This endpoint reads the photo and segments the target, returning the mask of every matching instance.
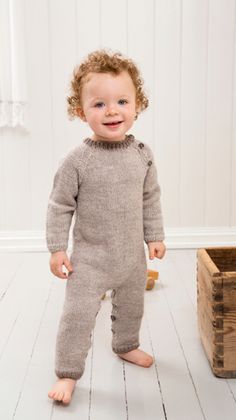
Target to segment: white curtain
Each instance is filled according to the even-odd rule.
[[[0,0],[0,127],[12,127],[21,126],[27,128],[28,122],[27,91],[26,52],[25,23],[24,20],[24,2],[21,0]]]

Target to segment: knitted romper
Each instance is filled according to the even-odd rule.
[[[63,160],[54,177],[53,187],[49,199],[47,212],[46,233],[47,247],[50,252],[67,251],[70,226],[74,214],[73,239],[73,247],[70,259],[74,271],[68,276],[64,306],[57,337],[56,348],[56,363],[55,372],[60,379],[64,377],[78,379],[83,375],[86,357],[91,344],[91,335],[104,293],[112,288],[112,348],[115,353],[124,353],[139,347],[139,332],[144,308],[144,294],[147,272],[144,242],[162,241],[164,237],[160,199],[160,189],[157,179],[157,174],[152,151],[148,145],[140,142],[130,134],[120,141],[93,140],[89,138],[84,139],[82,144],[73,149]]]

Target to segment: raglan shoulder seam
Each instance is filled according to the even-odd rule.
[[[93,153],[91,149],[87,147],[83,144],[80,145],[75,147],[71,150],[69,152],[62,160],[62,164],[65,163],[70,162],[73,166],[77,173],[79,181],[79,185],[80,185],[82,181],[87,168],[88,164]]]

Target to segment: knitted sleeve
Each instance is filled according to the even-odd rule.
[[[48,249],[51,253],[58,251],[66,251],[68,246],[69,233],[73,215],[77,205],[77,199],[79,184],[78,170],[76,167],[72,157],[68,155],[59,167],[54,177],[53,186],[49,199],[46,220],[46,240]]]
[[[145,243],[159,241],[163,241],[164,239],[163,219],[162,214],[160,198],[161,192],[157,176],[157,171],[155,163],[153,153],[147,144],[145,148],[148,152],[147,161],[148,168],[144,182],[143,197],[143,219],[144,239]]]

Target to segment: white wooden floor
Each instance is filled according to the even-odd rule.
[[[88,355],[85,373],[77,385],[71,405],[67,407],[52,402],[47,397],[47,392],[54,381],[54,349],[56,333],[63,303],[65,282],[52,276],[49,270],[49,253],[0,253],[1,270],[0,283],[0,420],[7,420],[148,420],[202,420],[233,420],[236,416],[236,379],[227,380],[214,377],[211,370],[200,342],[197,325],[196,302],[196,264],[194,251],[168,251],[164,261],[147,262],[149,267],[160,271],[160,278],[153,291],[145,291],[145,312],[141,332],[141,347],[155,356],[155,365],[148,369],[143,368],[124,362],[111,352],[110,314],[111,310],[111,302],[108,294],[97,317],[97,321],[93,336],[93,344]]]

